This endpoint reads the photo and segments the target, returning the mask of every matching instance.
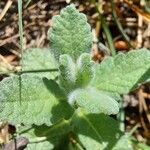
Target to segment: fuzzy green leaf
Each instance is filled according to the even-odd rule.
[[[94,75],[94,72],[93,67],[94,63],[95,62],[91,61],[91,57],[90,54],[86,53],[84,53],[81,55],[80,56],[77,61],[77,71],[78,69],[77,78],[77,85],[81,86],[80,87],[88,85],[89,81],[90,82]]]
[[[85,52],[89,52],[91,48],[92,42],[92,37],[90,25],[87,22],[86,16],[83,14],[78,12],[78,11],[73,4],[72,4],[61,10],[60,15],[54,16],[52,20],[53,24],[51,29],[49,30],[48,35],[48,36],[50,40],[50,46],[52,51],[57,59],[59,58],[59,55],[64,54],[68,54],[72,56],[73,58],[77,58],[81,53]]]
[[[34,126],[31,128],[26,128],[21,130],[21,132],[20,136],[25,137],[29,139],[29,144],[27,146],[26,150],[53,150],[61,141],[64,136],[69,133],[72,129],[70,125],[69,121],[65,120],[62,120],[60,121],[54,125],[49,127],[44,125],[40,126]]]
[[[111,92],[115,92],[120,94],[124,94],[127,93],[135,87],[140,83],[145,81],[150,75],[150,51],[149,51],[145,49],[140,49],[142,50],[136,50],[128,52],[130,53],[124,54],[121,53],[114,57],[109,57],[104,60],[101,64],[97,64],[95,68],[96,72],[95,77],[92,82],[91,84],[100,90]]]
[[[27,71],[29,70],[34,72],[36,70],[36,71],[39,70],[48,70],[58,68],[58,66],[55,59],[54,58],[50,51],[47,49],[31,48],[32,49],[28,49],[23,53],[22,62],[21,60],[22,67],[22,71]],[[50,78],[53,79],[55,78],[58,73],[56,72],[43,72],[39,71],[41,72],[36,72],[36,73],[37,76]],[[35,73],[32,73],[34,74],[35,74]]]
[[[78,105],[79,107],[83,108],[87,111],[91,113],[102,113],[110,115],[111,114],[117,114],[119,111],[119,109],[117,101],[107,95],[106,95],[100,91],[97,90],[93,88],[88,88],[86,89],[78,89],[72,92],[69,96],[69,103],[74,103]]]
[[[6,78],[1,82],[0,83],[0,101],[1,105],[0,116],[0,121],[7,121],[13,124],[21,124],[19,123],[28,124],[34,124],[38,125],[45,124],[50,125],[55,122],[62,118],[69,118],[70,116],[73,112],[72,108],[64,101],[59,101],[47,88],[40,77],[29,75],[22,75],[21,78],[21,82],[19,82],[19,77],[17,76]],[[53,85],[50,86],[53,87]]]
[[[87,86],[92,79],[94,75],[94,71],[93,67],[94,63],[91,59],[90,55],[86,53],[82,53],[79,58],[77,60],[75,64],[75,61],[71,58],[72,57],[66,54],[62,55],[61,54],[59,61],[60,65],[59,69],[60,73],[59,80],[60,86],[64,88],[64,90],[68,93],[73,90],[79,87],[83,87]]]
[[[119,130],[119,123],[108,116],[107,116],[103,114],[89,114],[79,109],[76,113],[72,118],[72,123],[74,126],[75,133],[76,133],[79,140],[83,146],[86,150],[103,150],[105,147],[107,150],[111,150],[113,146],[114,146],[118,139],[120,134],[121,134]]]
[[[66,54],[62,55],[61,55],[59,60],[60,66],[59,68],[60,72],[59,81],[60,85],[67,93],[71,91],[71,90],[75,88],[76,78],[77,70],[76,72],[76,67],[74,62],[70,56]]]

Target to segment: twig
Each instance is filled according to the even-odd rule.
[[[146,108],[146,110],[145,110],[145,105],[147,105],[145,104],[145,101],[143,96],[143,89],[141,88],[139,89],[138,96],[139,97],[139,113],[140,113],[140,119],[141,119],[141,123],[145,131],[146,134],[149,131],[145,123],[143,117],[142,117],[143,108],[144,108],[144,110],[146,111],[146,114],[147,114],[147,108]],[[150,121],[149,119],[150,119],[150,118],[148,119]],[[143,106],[144,103],[144,106]],[[146,106],[147,107],[147,106]]]
[[[150,94],[146,93],[143,93],[143,97],[149,99],[150,99]]]
[[[128,134],[130,136],[132,136],[135,131],[140,127],[140,124],[136,124],[130,131]]]
[[[5,143],[7,143],[9,140],[9,132],[8,129],[9,131],[8,127],[8,123],[6,122],[7,123],[3,122],[2,123],[0,126],[0,144]]]
[[[143,19],[141,15],[138,15],[138,24],[137,37],[137,48],[141,48],[142,46],[142,40],[143,42],[142,37],[142,29],[143,23]]]
[[[3,40],[0,40],[0,46],[2,46],[6,44],[8,42],[13,42],[11,41],[19,37],[19,34],[16,34]]]
[[[0,15],[0,22],[5,15],[8,10],[12,4],[12,0],[8,0],[3,10]]]
[[[150,22],[150,14],[144,12],[136,6],[132,4],[127,0],[124,0],[125,3],[138,15],[141,15],[146,22]]]
[[[2,60],[7,66],[10,69],[14,68],[8,63],[8,61],[0,54],[0,60]],[[0,62],[1,62],[1,61]]]

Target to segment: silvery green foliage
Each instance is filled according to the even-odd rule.
[[[60,86],[68,93],[77,88],[84,87],[86,87],[90,82],[93,78],[94,74],[94,69],[93,67],[94,63],[91,59],[90,54],[86,53],[82,53],[79,58],[75,62],[69,55],[65,54],[60,56],[59,63],[60,64],[59,69],[60,73],[59,80]]]
[[[86,53],[84,53],[81,55],[80,56],[77,61],[77,66],[76,64],[78,72],[77,75],[77,81],[76,79],[77,85],[79,85],[81,87],[87,86],[93,78],[94,76],[94,69],[93,67],[94,63],[91,59],[91,58],[90,54]]]
[[[86,16],[83,14],[78,12],[78,11],[73,4],[69,6],[68,6],[61,11],[60,13],[61,14],[54,17],[53,16],[52,23],[53,21],[52,27],[49,31],[48,33],[48,37],[50,40],[50,44],[51,50],[57,59],[58,59],[61,54],[68,54],[74,58],[76,58],[81,54],[84,52],[90,52],[92,44],[92,37],[91,28],[89,24],[87,22]]]
[[[23,71],[29,70],[33,71],[36,70],[40,70],[53,69],[58,67],[58,65],[54,57],[50,52],[49,49],[32,48],[25,50],[25,52],[23,54],[21,62],[22,70]],[[45,72],[43,73],[41,72],[36,74],[41,77],[45,77],[53,79],[58,75],[57,72]],[[33,74],[35,74],[34,72]]]
[[[101,64],[99,64],[95,65],[95,71],[96,69],[95,77],[92,82],[91,84],[100,90],[112,92],[120,94],[125,94],[127,93],[134,88],[137,87],[138,84],[143,82],[149,78],[150,74],[150,51],[149,51],[146,49],[142,49],[138,50],[135,50],[131,51],[126,54],[123,54],[121,53],[115,56],[114,58],[112,57],[105,58]]]
[[[63,55],[61,55],[59,61],[60,66],[59,67],[60,74],[59,79],[60,86],[66,91],[69,92],[73,89],[75,88],[76,82],[76,78],[77,72],[75,63],[71,57],[69,55],[65,54]]]
[[[64,101],[60,103],[56,96],[46,88],[44,83],[40,77],[32,75],[27,75],[25,74],[21,76],[21,82],[19,82],[19,77],[17,76],[5,78],[0,84],[0,101],[2,106],[0,114],[0,120],[3,121],[7,121],[13,124],[20,124],[22,123],[26,125],[30,125],[34,124],[39,125],[45,124],[47,125],[51,125],[56,122],[62,118],[69,118],[73,111],[72,107],[67,103]],[[55,108],[53,107],[59,108],[54,111],[53,112],[51,111]],[[53,84],[52,83],[49,87],[53,88]]]
[[[70,104],[71,104],[75,102],[77,106],[81,107],[79,108],[84,108],[86,110],[91,113],[98,113],[111,114],[117,114],[119,111],[119,109],[117,101],[100,91],[95,89],[96,88],[86,88],[84,89],[78,89],[69,94],[69,98],[68,100]]]
[[[144,49],[132,51],[126,54],[119,54],[114,57],[105,58],[101,64],[94,63],[91,59],[90,54],[85,53],[91,49],[92,38],[89,25],[87,23],[86,17],[75,9],[74,5],[70,5],[61,11],[60,15],[53,17],[53,25],[48,34],[51,47],[50,52],[37,49],[26,51],[23,57],[23,61],[22,70],[53,69],[54,66],[59,70],[58,73],[46,73],[39,74],[35,73],[9,77],[0,82],[0,121],[7,121],[14,124],[35,125],[32,130],[27,130],[23,135],[33,141],[37,140],[37,141],[28,145],[27,149],[32,150],[37,149],[52,150],[57,145],[61,146],[63,138],[67,144],[65,148],[70,150],[68,146],[72,137],[81,148],[88,150],[98,150],[118,148],[121,149],[120,144],[115,144],[121,135],[117,121],[109,117],[110,114],[117,114],[119,110],[117,101],[115,99],[120,94],[128,93],[132,89],[140,83],[147,80],[150,75],[150,51]],[[45,141],[40,141],[42,137],[46,137]],[[70,138],[70,131],[74,134]],[[51,139],[56,139],[56,143]],[[75,146],[70,148],[75,149]],[[53,55],[55,56],[56,60],[54,59]],[[58,121],[63,120],[62,123]]]

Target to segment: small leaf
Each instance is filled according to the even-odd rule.
[[[95,73],[95,77],[92,82],[91,85],[94,86],[100,90],[111,92],[115,92],[119,94],[126,94],[140,83],[145,81],[150,74],[150,51],[149,51],[145,49],[140,49],[142,50],[136,50],[128,52],[130,53],[124,54],[120,53],[115,57],[114,58],[110,57],[106,58],[101,64],[97,64],[95,68],[96,72]]]
[[[48,36],[50,40],[50,46],[52,51],[57,59],[59,58],[59,55],[64,54],[68,54],[72,56],[73,58],[77,58],[81,53],[85,52],[89,52],[91,48],[92,44],[92,35],[90,26],[87,22],[86,16],[83,14],[78,12],[78,11],[73,4],[72,4],[61,10],[60,15],[54,16],[52,20],[53,24],[51,29],[49,30],[48,35]]]
[[[22,62],[21,60],[22,66],[22,71],[32,70],[34,72],[31,74],[35,74],[34,71],[37,70],[42,70],[53,69],[58,68],[58,66],[55,59],[54,58],[50,51],[47,49],[32,48],[27,50],[23,53]],[[58,73],[56,72],[36,72],[36,75],[41,77],[45,77],[53,79],[56,77]]]
[[[49,127],[44,125],[40,126],[34,126],[31,128],[26,128],[21,130],[20,132],[21,134],[19,135],[25,137],[29,139],[29,144],[27,146],[26,150],[53,150],[55,146],[56,146],[60,143],[62,138],[72,130],[72,127],[70,126],[70,122],[66,120],[61,120],[54,125]]]
[[[88,85],[88,84],[94,76],[94,72],[93,67],[94,63],[95,62],[91,61],[91,57],[90,54],[86,53],[82,53],[84,54],[81,54],[77,61],[77,71],[78,69],[77,77],[77,81],[76,81],[79,86],[84,86]]]
[[[119,127],[119,123],[110,117],[103,114],[91,114],[87,113],[80,109],[78,109],[75,114],[72,118],[72,122],[71,122],[74,127],[75,132],[77,135],[79,140],[82,144],[86,150],[103,150],[104,148],[108,150],[111,150],[117,141],[121,133],[120,134]]]
[[[107,95],[106,95],[100,91],[97,90],[93,88],[89,88],[85,89],[78,89],[72,92],[69,96],[69,103],[71,103],[71,104],[76,102],[79,107],[83,108],[87,111],[91,113],[102,113],[110,115],[111,114],[117,114],[119,111],[119,109],[117,101]]]
[[[76,73],[77,75],[76,67],[74,62],[70,56],[66,54],[62,55],[61,54],[59,61],[60,65],[59,70],[60,70],[59,81],[61,87],[64,88],[64,89],[67,93],[71,91],[71,90],[75,88],[76,80]]]
[[[0,100],[1,104],[0,121],[7,121],[13,124],[22,124],[20,123],[31,125],[29,124],[34,124],[38,125],[45,124],[50,125],[54,123],[62,118],[64,118],[68,119],[71,115],[73,112],[73,110],[66,101],[59,101],[45,86],[45,85],[40,77],[25,74],[27,75],[21,75],[21,84],[20,84],[18,76],[10,77],[6,78],[0,82]]]

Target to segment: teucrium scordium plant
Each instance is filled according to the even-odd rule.
[[[50,49],[34,49],[26,50],[22,59],[22,70],[52,69],[57,68],[57,72],[28,73],[18,76],[14,76],[3,79],[0,83],[0,121],[7,121],[15,125],[20,124],[24,125],[20,131],[19,130],[20,135],[28,138],[30,143],[26,149],[40,150],[61,149],[63,145],[65,149],[84,149],[91,150],[115,149],[115,145],[122,133],[119,131],[118,122],[107,115],[116,114],[119,112],[118,103],[114,95],[118,95],[127,93],[134,88],[140,83],[144,82],[149,77],[150,59],[150,52],[145,49],[131,51],[126,54],[119,54],[114,57],[107,57],[99,64],[92,61],[90,54],[92,43],[92,38],[91,29],[84,14],[78,12],[74,5],[70,5],[63,9],[58,16],[54,16],[52,20],[53,24],[48,33],[48,37],[50,41]],[[72,139],[77,142],[72,142]]]

